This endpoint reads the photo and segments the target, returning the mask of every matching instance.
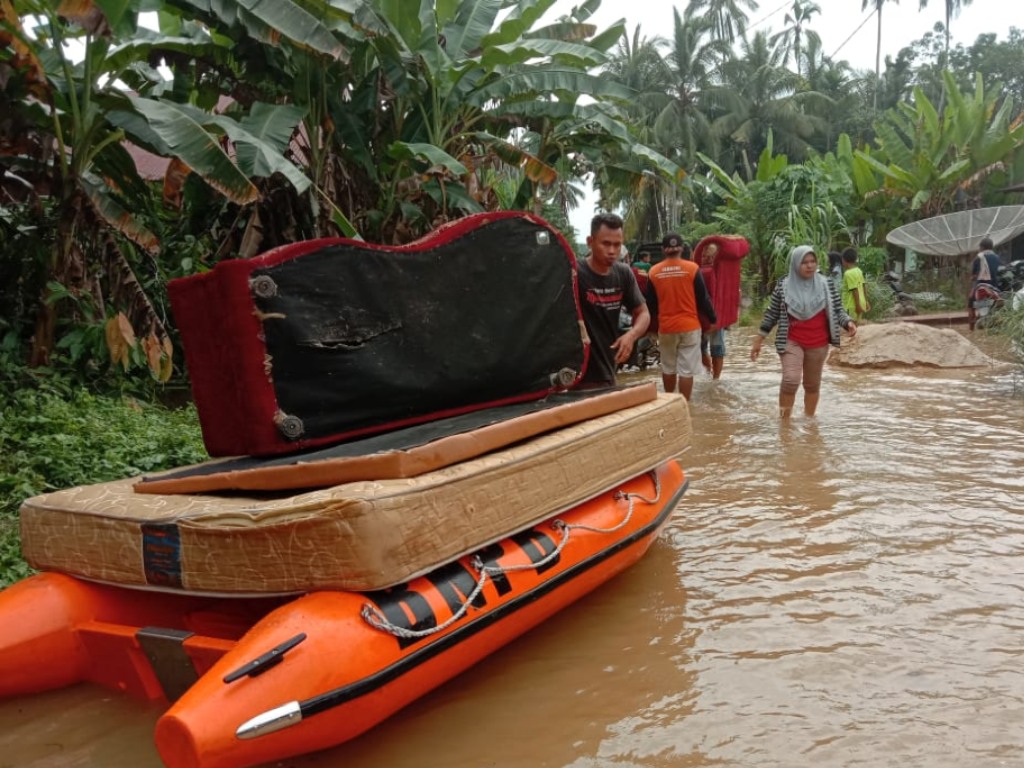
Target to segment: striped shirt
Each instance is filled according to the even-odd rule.
[[[775,346],[778,353],[782,354],[785,350],[788,339],[790,318],[783,291],[785,279],[778,281],[772,294],[759,329],[760,336],[767,336],[776,325],[778,326],[775,339]],[[847,329],[852,319],[844,309],[834,282],[831,277],[826,277],[828,288],[826,311],[829,329],[829,343],[837,348],[840,344],[840,328]]]

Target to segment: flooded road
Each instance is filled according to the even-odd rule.
[[[745,359],[749,344],[737,333],[722,381],[697,380],[693,401],[694,445],[682,458],[692,485],[665,532],[641,563],[576,605],[357,740],[327,752],[274,764],[298,768],[491,768],[868,767],[973,768],[1024,765],[1024,404],[1011,373],[1002,371],[855,371],[827,368],[819,416],[780,425],[777,416],[778,357],[767,352],[757,365]],[[150,737],[160,710],[87,685],[0,704],[0,767],[156,768],[161,765]]]

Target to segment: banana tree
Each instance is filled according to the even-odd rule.
[[[628,101],[633,92],[593,71],[607,61],[606,52],[622,32],[621,22],[602,32],[586,21],[600,3],[592,0],[575,9],[574,15],[545,25],[541,20],[556,0],[468,0],[446,3],[421,0],[411,13],[408,2],[370,0],[374,23],[387,32],[368,36],[352,57],[364,63],[347,100],[333,105],[340,153],[351,171],[353,186],[380,191],[376,200],[364,202],[363,227],[378,239],[399,241],[413,237],[442,220],[494,204],[497,199],[488,185],[495,169],[505,166],[524,169],[529,193],[520,203],[534,208],[557,183],[559,170],[580,166],[570,161],[587,147],[603,143],[633,143],[613,104]],[[532,151],[518,140],[526,133],[543,139]]]
[[[274,199],[273,204],[261,204],[238,212],[238,218],[246,221],[243,256],[290,240],[336,235],[359,237],[357,229],[343,211],[346,171],[336,159],[337,128],[332,105],[348,100],[353,83],[360,80],[363,62],[353,51],[370,35],[385,33],[364,0],[311,0],[262,3],[251,0],[167,0],[160,15],[160,29],[166,34],[202,35],[217,45],[217,52],[169,59],[176,90],[206,92],[214,101],[228,98],[245,109],[255,102],[290,106],[301,114],[301,121],[283,148],[294,166],[300,167],[311,183],[302,188],[292,183],[262,186]]]
[[[34,145],[1,145],[5,187],[14,167],[19,181],[27,183],[29,196],[45,201],[52,214],[53,244],[46,265],[30,360],[33,365],[46,364],[57,345],[58,320],[76,312],[78,324],[106,324],[106,345],[114,358],[127,366],[130,354],[163,381],[170,375],[172,349],[159,301],[143,288],[140,272],[152,272],[159,247],[158,219],[153,190],[142,180],[125,144],[127,139],[173,160],[231,201],[244,205],[260,197],[252,178],[281,172],[298,187],[309,183],[281,158],[281,123],[298,119],[270,107],[252,111],[240,122],[141,93],[125,92],[126,79],[158,95],[160,78],[142,76],[160,40],[119,44],[116,34],[135,34],[143,1],[58,3],[54,0],[8,0],[0,6],[2,26],[18,53],[14,78],[24,96],[10,105],[19,120],[29,125],[39,139]],[[209,48],[209,41],[166,40],[167,50],[190,55]]]
[[[954,140],[957,153],[969,159],[972,172],[960,186],[969,201],[979,206],[997,189],[1009,182],[1011,165],[1024,151],[1024,121],[1012,96],[1001,97],[1000,88],[986,89],[981,73],[975,73],[975,87],[973,93],[964,93],[956,86],[952,74],[946,70],[944,77],[948,102],[947,113],[954,116]]]
[[[315,184],[307,202],[316,221],[352,222],[345,235],[357,231],[378,242],[406,242],[446,219],[497,205],[498,197],[490,186],[507,168],[522,171],[517,205],[536,209],[558,188],[566,169],[582,170],[607,147],[631,149],[635,143],[615,106],[633,98],[632,91],[595,73],[622,30],[621,22],[602,32],[588,22],[600,0],[587,0],[568,16],[546,24],[542,17],[554,7],[555,0],[466,0],[437,3],[430,0],[306,0],[304,6],[347,43],[345,59],[331,59],[319,48],[304,46],[301,36],[283,47],[264,43],[257,26],[243,24],[235,3],[208,4],[202,0],[169,0],[173,15],[184,21],[199,21],[214,40],[230,39],[237,76],[222,62],[209,62],[223,84],[236,78],[245,85],[235,89],[274,103],[290,103],[306,110],[302,128],[293,139],[292,152]],[[532,149],[522,143],[523,136],[542,137],[541,145]]]
[[[875,124],[878,155],[859,150],[856,154],[884,181],[880,193],[890,201],[897,200],[908,205],[915,218],[926,218],[955,210],[956,198],[965,196],[979,204],[986,196],[990,178],[1005,178],[1006,165],[1024,146],[1024,124],[1016,121],[1012,99],[1000,100],[997,88],[986,91],[981,76],[977,76],[974,94],[962,94],[950,72],[944,74],[946,107],[940,113],[920,88],[915,89],[913,103],[902,102]]]

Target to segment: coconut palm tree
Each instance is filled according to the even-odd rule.
[[[951,19],[959,15],[962,7],[970,5],[973,0],[944,0],[945,24],[945,52],[948,61],[949,48],[950,46],[950,35]],[[919,0],[920,4],[919,6],[922,10],[928,6],[928,0]]]
[[[730,142],[734,156],[730,163],[721,163],[728,170],[741,165],[748,179],[753,177],[752,158],[757,158],[767,145],[769,131],[773,131],[775,146],[793,161],[800,162],[812,147],[811,141],[815,134],[826,130],[827,123],[823,116],[833,102],[816,91],[800,90],[804,80],[783,66],[784,51],[770,43],[766,32],[757,32],[752,39],[743,43],[741,57],[724,63],[722,71],[727,86],[731,87],[739,98],[737,107],[715,120],[714,127],[717,134]]]
[[[818,151],[824,153],[835,149],[835,143],[840,133],[847,133],[859,138],[870,135],[870,116],[864,108],[865,98],[870,79],[867,72],[858,73],[845,61],[836,61],[825,55],[819,42],[809,41],[804,51],[804,76],[801,89],[818,93],[831,100],[832,104],[827,113],[827,132],[815,135],[812,143]]]
[[[604,72],[612,80],[634,91],[635,97],[626,108],[630,129],[640,142],[650,146],[656,146],[654,122],[664,105],[672,85],[671,72],[663,52],[668,42],[662,37],[647,38],[642,35],[638,25],[631,36],[624,35]],[[602,192],[602,204],[611,207],[621,206],[624,210],[628,238],[644,241],[653,239],[668,227],[666,198],[667,182],[653,175],[632,172],[640,168],[621,163],[598,170],[598,176]]]
[[[880,78],[880,61],[882,38],[882,8],[887,0],[862,0],[862,11],[867,9],[870,6],[874,7],[877,18],[876,56],[875,71],[875,82],[873,107],[876,112],[878,108],[878,94]],[[898,4],[899,0],[891,0],[894,4]]]
[[[639,39],[637,31],[632,41],[624,41],[608,69],[610,76],[636,85],[639,90],[630,112],[634,128],[642,141],[689,172],[697,163],[698,150],[715,157],[718,148],[717,137],[712,129],[712,120],[723,110],[737,107],[738,101],[732,90],[717,85],[715,81],[720,64],[730,53],[730,45],[725,41],[714,37],[714,20],[690,6],[684,19],[675,9],[671,41]],[[618,191],[625,205],[631,233],[645,240],[678,223],[680,207],[677,187],[673,179],[648,176],[630,180],[627,188]]]
[[[798,76],[801,72],[802,46],[805,42],[804,38],[820,42],[820,38],[815,31],[809,29],[808,25],[812,16],[821,13],[821,9],[816,3],[809,0],[793,0],[792,8],[784,17],[784,29],[772,36],[770,41],[773,46],[782,43],[784,53],[783,64],[787,64],[792,54]]]
[[[714,37],[714,20],[704,15],[689,15],[696,12],[690,7],[685,18],[680,17],[678,10],[674,10],[673,34],[669,51],[666,57],[668,89],[660,100],[653,124],[655,143],[686,168],[695,165],[697,150],[712,156],[717,156],[717,138],[712,129],[712,122],[716,114],[739,107],[739,100],[733,90],[716,84],[716,76],[722,62],[731,57],[731,47],[723,40]]]
[[[635,95],[629,104],[634,117],[656,114],[662,99],[671,86],[671,75],[662,51],[668,42],[662,37],[649,38],[642,35],[639,24],[630,37],[624,33],[604,70],[608,77],[633,91]]]
[[[731,44],[745,35],[748,18],[745,8],[755,12],[759,6],[756,0],[690,0],[686,8],[685,14],[687,19],[703,16],[709,20],[712,37],[716,40],[724,40]]]

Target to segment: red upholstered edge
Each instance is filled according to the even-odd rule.
[[[225,261],[217,268],[223,271],[239,271],[244,279],[226,281],[212,272],[171,281],[167,286],[173,307],[190,306],[192,311],[176,313],[175,317],[182,336],[191,340],[184,350],[191,380],[193,397],[199,411],[205,446],[211,455],[231,454],[231,446],[219,443],[218,436],[251,433],[254,425],[268,421],[257,417],[262,413],[274,413],[276,406],[272,386],[261,364],[266,356],[261,323],[252,310],[247,278],[254,266],[250,260]],[[271,428],[269,434],[259,439],[260,443],[278,439]],[[225,399],[235,399],[236,407],[223,407]]]
[[[729,259],[741,259],[749,254],[750,246],[746,238],[739,235],[710,235],[701,239],[694,248],[693,260],[699,263],[704,248],[713,243],[717,244],[719,248],[719,256]]]

